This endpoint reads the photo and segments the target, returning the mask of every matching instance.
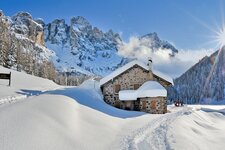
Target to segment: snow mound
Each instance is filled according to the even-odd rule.
[[[224,141],[225,135],[225,127],[224,129],[225,123],[225,116],[217,111],[213,112],[212,113],[212,108],[210,112],[200,110],[198,111],[194,111],[190,114],[179,117],[172,123],[169,129],[167,137],[169,140],[171,150],[172,149],[202,149],[206,150],[217,149],[224,149],[225,145]]]

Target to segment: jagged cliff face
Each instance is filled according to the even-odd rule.
[[[93,74],[102,76],[111,72],[125,63],[127,60],[117,55],[117,45],[121,40],[120,36],[111,30],[105,33],[96,27],[92,27],[92,25],[84,18],[79,16],[71,18],[69,25],[65,23],[65,20],[61,19],[62,20],[56,19],[51,23],[44,25],[45,41],[47,46],[55,51],[54,61],[59,71],[65,70],[63,71],[79,71],[86,74]]]
[[[19,12],[19,13],[12,17],[11,18],[11,28],[12,32],[22,35],[35,42],[36,43],[41,45],[44,46],[44,36],[43,29],[42,25],[41,25],[33,20],[32,16],[28,13],[23,12]]]
[[[43,30],[42,26],[34,21],[33,20],[30,14],[26,13],[19,13],[11,18],[4,15],[2,11],[0,13],[0,54],[1,52],[0,59],[0,65],[10,68],[16,69],[20,71],[22,70],[28,73],[43,77],[40,72],[40,69],[43,62],[49,62],[52,52],[44,46]]]
[[[220,49],[222,50],[216,52],[209,57],[207,56],[205,57],[192,67],[180,77],[174,80],[174,84],[175,84],[174,88],[169,90],[169,99],[180,99],[188,102],[189,103],[213,103],[218,102],[225,99],[225,48]]]

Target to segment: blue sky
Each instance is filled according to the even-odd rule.
[[[167,40],[171,42],[180,49],[185,49],[192,50],[214,48],[216,44],[212,43],[208,43],[213,39],[208,36],[212,36],[213,32],[206,26],[216,29],[216,24],[221,25],[222,22],[221,17],[223,16],[221,10],[225,9],[225,4],[224,0],[94,0],[27,0],[0,0],[0,9],[2,9],[6,15],[11,16],[19,11],[26,11],[31,13],[34,18],[43,18],[47,23],[57,18],[64,18],[68,21],[73,16],[83,16],[89,20],[92,25],[96,26],[105,31],[112,29],[116,32],[121,33],[124,40],[128,40],[130,36],[140,36],[152,32],[157,32],[162,39]]]

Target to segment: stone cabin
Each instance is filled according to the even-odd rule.
[[[162,114],[167,112],[167,92],[166,87],[172,86],[173,82],[172,78],[156,70],[152,69],[152,61],[153,60],[149,59],[148,64],[146,64],[140,61],[136,60],[133,61],[116,70],[109,75],[100,80],[100,87],[102,91],[105,102],[113,106],[121,109],[130,110],[141,111],[149,113],[158,114]]]

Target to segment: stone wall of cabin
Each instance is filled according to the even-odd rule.
[[[158,97],[150,98],[146,97],[148,98],[141,98],[137,100],[133,101],[121,101],[121,109],[130,110],[140,111],[149,113],[154,114],[163,114],[167,112],[167,104],[166,97]]]
[[[130,110],[135,110],[144,111],[143,108],[140,107],[142,102],[138,101],[139,100],[133,101],[120,101],[118,92],[121,90],[134,90],[138,89],[141,85],[147,81],[151,80],[158,81],[158,79],[153,75],[151,71],[147,71],[139,66],[137,65],[134,66],[123,73],[106,83],[102,86],[102,90],[104,98],[104,101],[109,104],[118,108]],[[147,109],[146,110],[145,112],[154,113],[159,112],[159,111],[155,111],[153,112]],[[159,82],[164,86],[167,87],[167,84],[162,81]],[[162,101],[160,100],[163,98],[157,98],[157,104]],[[156,105],[158,109],[160,107],[160,112],[162,112],[161,106]]]
[[[167,107],[166,98],[164,97],[156,97],[154,98],[141,98],[140,101],[140,111],[146,112],[154,114],[163,114],[167,112]]]

